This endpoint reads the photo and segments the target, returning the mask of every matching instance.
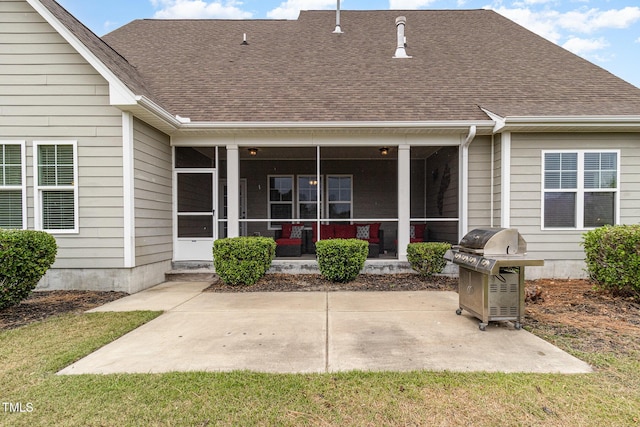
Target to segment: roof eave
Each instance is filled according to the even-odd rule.
[[[495,125],[492,133],[533,131],[542,132],[577,132],[601,132],[605,131],[620,132],[636,132],[640,131],[640,115],[609,115],[587,116],[511,116],[503,117],[483,108],[482,109],[487,115],[492,118]]]

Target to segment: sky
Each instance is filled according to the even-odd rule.
[[[572,52],[605,69],[640,88],[640,2],[623,0],[457,0],[342,0],[341,5],[342,10],[433,9],[491,9]],[[337,0],[56,0],[95,33],[101,36],[135,19],[155,18],[160,19],[296,19],[300,10],[336,9]]]

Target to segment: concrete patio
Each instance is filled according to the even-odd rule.
[[[478,329],[478,320],[465,313],[461,316],[454,314],[459,302],[457,293],[435,291],[393,292],[202,293],[207,282],[169,282],[105,305],[91,311],[164,310],[163,315],[102,348],[60,372],[67,374],[155,373],[177,371],[221,371],[244,370],[279,373],[319,373],[354,370],[375,371],[406,371],[415,370],[562,373],[570,374],[591,372],[590,366],[524,330],[515,330],[509,323],[491,324],[484,333]]]

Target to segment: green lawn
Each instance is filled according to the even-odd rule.
[[[55,372],[158,315],[152,312],[67,315],[0,334],[0,426],[143,426],[286,425],[343,426],[418,425],[423,426],[454,425],[477,426],[631,426],[640,424],[640,355],[635,352],[627,354],[575,354],[598,367],[597,373],[586,375],[560,375],[409,372],[405,373],[360,373],[281,375],[240,372],[228,373],[180,373],[143,375],[75,376],[56,376]],[[556,343],[571,351],[572,340],[580,337],[562,337]],[[23,412],[10,412],[19,408],[16,403],[21,403]]]

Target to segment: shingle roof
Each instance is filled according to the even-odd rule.
[[[137,20],[103,37],[104,41],[127,60],[113,56],[113,52],[104,52],[107,64],[118,69],[122,79],[133,90],[152,97],[172,114],[188,117],[193,121],[412,121],[487,120],[482,107],[502,116],[559,116],[640,115],[640,89],[529,31],[496,13],[486,10],[424,11],[341,11],[343,35],[334,34],[335,11],[302,11],[298,20]],[[392,59],[396,45],[395,18],[406,15],[407,52],[413,59]],[[92,50],[104,51],[106,47],[89,40]],[[249,45],[241,44],[246,32]]]

